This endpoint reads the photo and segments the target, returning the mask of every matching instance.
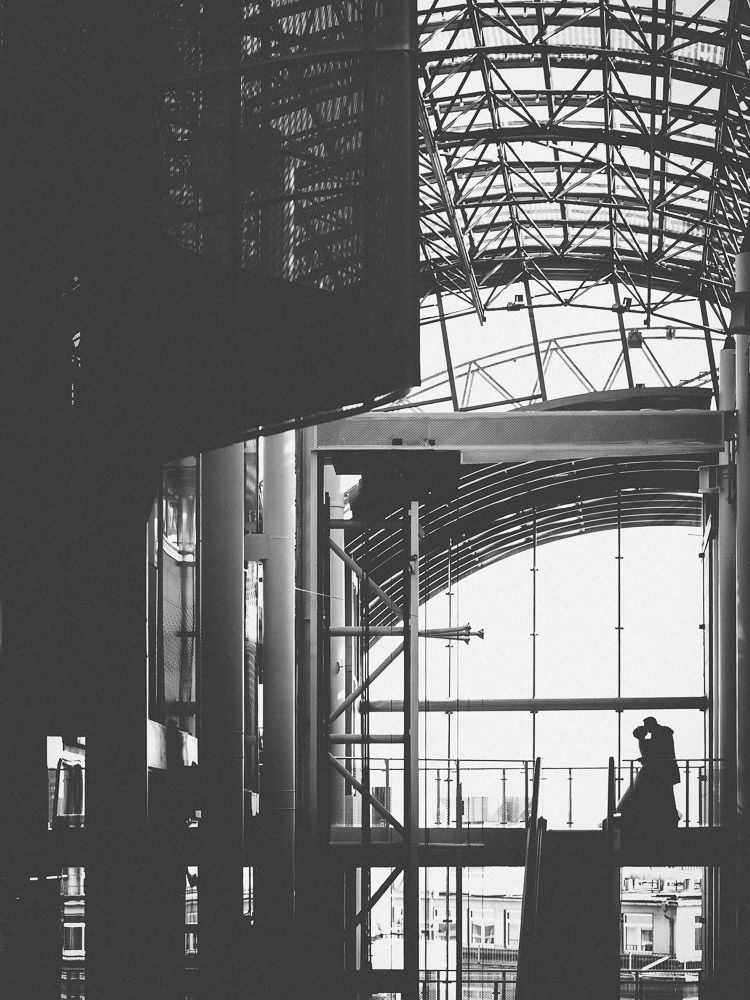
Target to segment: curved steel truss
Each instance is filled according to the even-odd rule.
[[[507,0],[418,0],[422,96],[421,219],[424,294],[457,295],[460,311],[476,311],[481,320],[490,308],[528,308],[533,323],[534,307],[584,304],[592,289],[610,288],[613,311],[640,313],[647,323],[688,299],[702,301],[705,325],[721,328],[732,285],[732,265],[750,208],[750,126],[746,118],[750,97],[750,15],[747,0],[657,0],[643,5],[624,0]],[[522,290],[507,293],[513,282]]]
[[[535,462],[471,467],[461,475],[456,500],[446,505],[420,505],[420,522],[424,531],[420,580],[420,604],[444,589],[450,572],[452,583],[502,559],[541,544],[575,536],[622,527],[702,525],[702,500],[697,491],[699,466],[712,459],[707,455],[671,457]],[[395,529],[383,528],[347,539],[347,551],[398,604],[403,586],[401,534]],[[374,603],[370,625],[384,624],[388,609],[378,612]]]

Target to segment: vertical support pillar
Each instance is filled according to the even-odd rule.
[[[720,761],[719,784],[719,814],[721,825],[733,828],[736,815],[736,663],[736,512],[733,476],[733,465],[729,441],[719,459],[720,489],[718,507],[718,589],[719,599],[718,622],[718,660],[717,689],[718,719],[718,754]],[[735,408],[735,349],[723,349],[720,354],[720,410],[731,413]]]
[[[417,853],[419,834],[419,671],[418,667],[419,635],[418,619],[419,607],[419,504],[412,501],[405,527],[405,540],[406,578],[404,590],[407,598],[405,612],[404,685],[404,817],[405,839],[404,892],[404,1000],[418,1000],[419,986],[419,870]]]
[[[242,939],[244,836],[244,580],[244,445],[240,443],[206,453],[202,458],[201,521],[201,590],[200,729],[200,762],[203,790],[202,826],[205,849],[199,863],[199,966],[204,998],[234,998],[244,995],[237,965]]]
[[[732,840],[736,832],[737,801],[736,740],[736,508],[733,445],[728,441],[719,462],[718,530],[717,534],[718,580],[714,586],[718,592],[717,611],[717,627],[718,635],[715,697],[716,715],[714,719],[715,737],[712,753],[719,761],[712,791],[712,804],[717,820]],[[736,949],[735,926],[736,891],[736,873],[726,863],[717,868],[715,877],[710,883],[716,891],[710,911],[716,923],[710,936],[714,946],[713,964],[720,989],[728,990]],[[729,339],[719,358],[719,410],[728,413],[734,412],[736,394],[735,355],[734,344]]]
[[[746,982],[750,971],[746,949],[740,950],[740,943],[750,941],[750,895],[747,890],[750,860],[750,398],[748,345],[750,341],[750,329],[747,316],[750,293],[750,252],[741,252],[736,259],[736,298],[741,305],[742,320],[736,331],[736,406],[737,410],[736,455],[737,470],[736,547],[736,645],[737,831],[737,922],[736,929],[738,946],[737,983]]]
[[[297,431],[297,439],[299,462],[297,471],[300,512],[296,559],[299,587],[296,600],[298,676],[297,695],[297,752],[300,768],[296,777],[297,835],[298,846],[304,842],[316,851],[321,837],[321,778],[326,774],[319,771],[322,738],[319,684],[319,659],[323,653],[320,638],[320,561],[328,554],[319,552],[323,533],[321,529],[319,458],[316,452],[317,431],[314,426]],[[328,829],[323,840],[328,843]]]
[[[456,933],[456,959],[456,998],[463,998],[463,942],[464,938],[463,923],[463,869],[459,861],[456,868],[455,909]]]
[[[331,712],[339,707],[346,696],[346,638],[333,636],[329,638],[330,646],[329,708]],[[345,626],[345,567],[340,558],[330,551],[321,557],[330,559],[329,585],[330,627]],[[337,478],[331,466],[326,466],[324,476],[324,490],[329,498],[329,515],[331,519],[343,519],[345,501]],[[330,822],[338,824],[345,822],[345,807],[346,795],[335,791],[331,798]],[[346,731],[346,712],[330,725],[330,733],[342,733]],[[330,530],[330,537],[340,548],[344,549],[344,530]],[[343,747],[334,745],[332,752],[337,755]],[[337,790],[343,788],[340,780],[332,787]]]
[[[298,519],[296,625],[298,670],[297,677],[297,755],[295,833],[295,953],[297,964],[305,978],[300,981],[314,983],[320,996],[348,996],[354,992],[344,984],[345,968],[354,968],[351,944],[353,937],[354,903],[350,899],[355,870],[347,871],[329,849],[330,827],[327,799],[331,768],[324,724],[330,709],[319,688],[320,659],[329,663],[321,626],[321,595],[326,592],[329,565],[333,569],[338,558],[332,555],[327,544],[330,515],[328,505],[319,503],[322,470],[316,450],[316,427],[298,431],[297,493],[300,510]],[[343,610],[335,610],[345,625]],[[344,671],[335,675],[344,683]],[[332,493],[337,482],[328,482]]]
[[[268,554],[264,569],[264,758],[261,792],[261,811],[264,833],[264,858],[258,874],[257,922],[266,966],[265,985],[259,992],[270,1000],[290,996],[289,975],[292,971],[295,877],[295,571],[296,489],[294,432],[286,432],[264,438],[264,530],[268,538]]]
[[[144,616],[145,608],[146,552],[143,507],[138,499],[141,486],[136,468],[125,462],[107,478],[104,455],[88,477],[82,470],[73,504],[78,506],[78,522],[70,527],[79,546],[78,577],[74,578],[72,560],[68,579],[80,602],[73,612],[77,634],[76,649],[83,694],[91,707],[86,746],[86,833],[89,847],[85,877],[86,909],[86,996],[94,1000],[123,1000],[134,993],[149,1000],[159,994],[159,949],[148,929],[163,901],[154,882],[154,853],[148,838],[148,773],[146,752],[148,704]],[[109,496],[117,498],[109,507],[104,500]],[[143,913],[142,919],[133,921],[133,913]]]

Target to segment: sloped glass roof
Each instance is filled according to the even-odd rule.
[[[643,5],[623,0],[546,2],[482,0],[418,0],[420,66],[422,311],[427,376],[444,368],[443,389],[430,396],[427,384],[418,399],[440,398],[441,409],[485,405],[515,406],[577,392],[648,385],[701,385],[717,392],[716,354],[723,340],[734,265],[750,208],[750,124],[745,120],[750,96],[750,12],[746,0],[657,0]],[[495,377],[503,387],[479,402],[461,399],[462,385],[450,385],[451,368],[500,351],[525,352],[528,378]],[[458,343],[468,331],[472,346]],[[515,356],[513,373],[524,368]]]

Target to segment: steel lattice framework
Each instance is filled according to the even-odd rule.
[[[475,467],[462,474],[456,499],[448,505],[423,505],[421,512],[426,534],[422,544],[426,563],[420,579],[420,600],[422,604],[443,590],[448,573],[453,582],[534,546],[597,532],[635,527],[676,526],[698,527],[701,523],[701,496],[695,492],[699,466],[711,460],[709,455],[610,460],[598,459],[544,463],[532,462]],[[398,570],[398,537],[382,529],[366,539],[361,535],[350,538],[347,550],[359,561],[367,554],[369,572],[396,603],[403,598]],[[388,622],[388,609],[373,603],[372,625]]]
[[[648,327],[656,316],[667,321],[688,301],[700,303],[696,326],[722,331],[733,279],[732,266],[750,209],[750,129],[745,118],[749,100],[750,12],[746,0],[655,0],[645,5],[622,0],[543,2],[536,0],[419,0],[421,99],[421,235],[424,295],[451,298],[453,312],[476,312],[481,321],[489,310],[508,307],[508,288],[514,285],[510,308],[527,309],[540,370],[541,360],[534,310],[545,305],[585,305],[593,290],[605,290],[619,319],[629,385],[633,385],[622,314],[636,311]],[[715,367],[708,335],[709,367]]]

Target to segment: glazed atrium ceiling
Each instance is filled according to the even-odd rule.
[[[422,384],[389,409],[403,412],[505,412],[528,407],[598,409],[705,409],[718,406],[718,358],[726,337],[735,255],[740,249],[750,209],[750,79],[750,5],[728,0],[566,0],[557,3],[526,0],[418,0]],[[467,574],[536,544],[597,531],[646,526],[701,526],[703,515],[697,468],[715,461],[715,454],[695,454],[643,459],[533,461],[493,466],[461,466],[456,500],[425,502],[422,515],[431,524],[431,557],[437,578],[450,571]],[[351,539],[378,556],[381,583],[395,579],[389,557],[392,539]],[[439,584],[424,580],[423,597]]]
[[[723,343],[733,282],[733,260],[741,242],[750,206],[750,129],[748,125],[750,16],[745,0],[655,0],[646,4],[619,0],[545,2],[485,0],[418,0],[420,99],[420,193],[423,343],[428,345],[422,387],[408,397],[422,409],[513,408],[560,397],[634,387],[697,387],[716,396],[718,351]]]

